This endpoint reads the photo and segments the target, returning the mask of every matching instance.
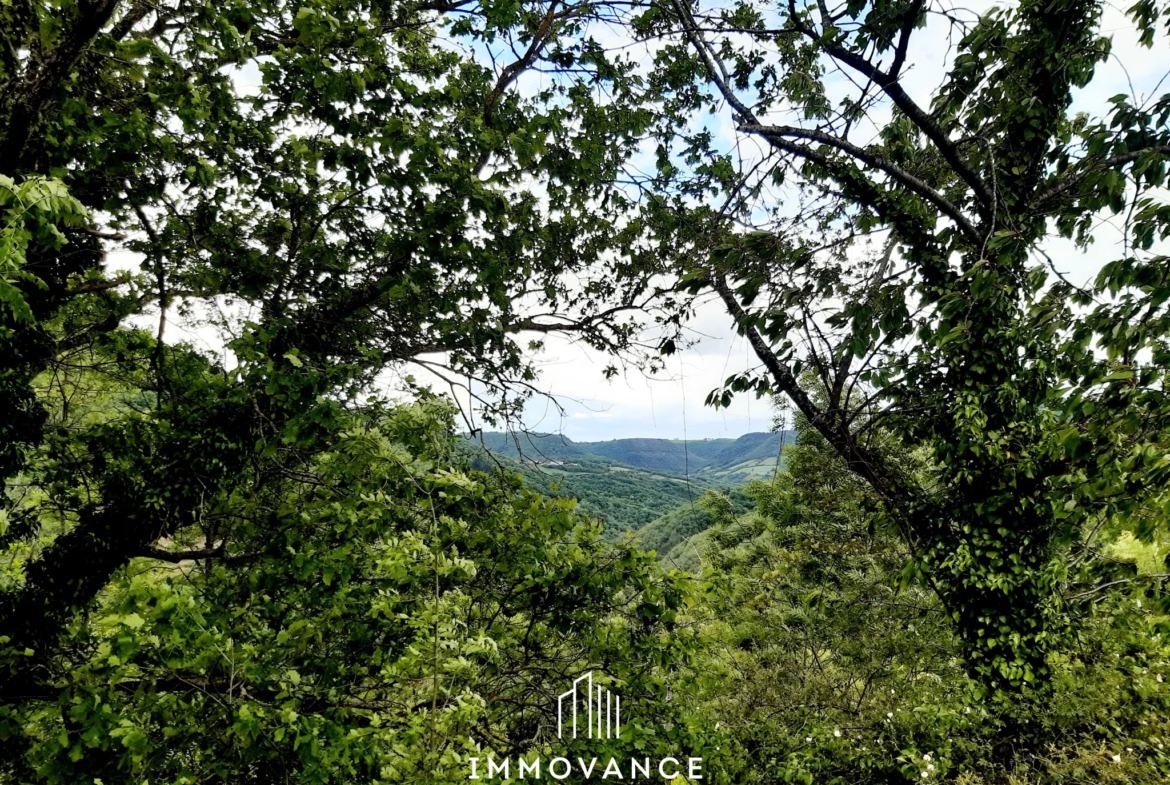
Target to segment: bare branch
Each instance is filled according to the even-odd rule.
[[[1149,574],[1127,579],[1123,579],[1109,582],[1079,593],[1066,597],[1067,600],[1080,599],[1103,591],[1112,587],[1138,582],[1144,582],[1158,580],[1166,580],[1170,579],[1170,574]]]
[[[185,561],[217,557],[223,554],[222,545],[212,548],[195,549],[183,551],[172,551],[152,545],[148,545],[132,555],[136,557],[148,558],[175,564]]]
[[[105,232],[90,228],[81,228],[80,231],[85,234],[100,239],[119,241],[127,239],[127,235],[122,233],[110,232]]]
[[[228,555],[225,551],[222,543],[212,548],[203,548],[180,551],[172,551],[152,545],[145,546],[130,556],[151,559],[176,564],[185,561],[208,559],[216,559],[228,563],[240,562],[257,558],[260,554],[254,552]]]
[[[68,290],[65,294],[72,296],[80,294],[112,289],[126,284],[130,282],[130,275],[127,273],[118,278],[110,281],[92,281],[80,284]]]

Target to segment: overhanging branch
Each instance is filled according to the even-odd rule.
[[[995,198],[990,188],[959,152],[957,146],[942,126],[911,98],[899,83],[897,72],[885,72],[863,57],[835,43],[829,42],[814,29],[800,21],[792,0],[790,0],[790,18],[794,27],[815,43],[832,58],[848,66],[877,84],[902,112],[929,138],[952,169],[974,192],[980,216],[986,218],[993,214],[996,206]],[[908,44],[909,31],[899,43],[899,50]],[[895,62],[901,67],[895,54]]]
[[[799,138],[822,143],[839,150],[862,162],[881,170],[919,196],[927,200],[955,222],[969,238],[980,243],[981,238],[977,229],[955,204],[951,202],[942,194],[924,181],[903,169],[887,157],[853,144],[839,137],[814,129],[806,129],[790,126],[770,126],[755,124],[742,124],[738,130],[762,136],[771,141],[776,138]]]
[[[255,559],[260,555],[257,553],[227,554],[222,543],[217,546],[209,548],[202,548],[179,551],[173,551],[153,545],[145,546],[131,556],[142,558],[148,558],[173,564],[177,564],[182,562],[209,559],[214,559],[227,563],[233,563]]]
[[[1058,178],[1056,183],[1037,195],[1032,202],[1033,209],[1040,210],[1047,204],[1078,185],[1094,172],[1103,171],[1135,161],[1145,155],[1153,155],[1170,156],[1170,145],[1163,144],[1137,150],[1099,160],[1088,159]]]

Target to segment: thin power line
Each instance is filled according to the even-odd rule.
[[[686,412],[685,379],[685,366],[683,362],[682,355],[679,355],[680,369],[680,387],[682,395],[682,419],[684,436],[683,440],[684,444],[684,470],[692,513],[694,513],[694,502],[693,495],[689,473],[689,444],[687,435]]]

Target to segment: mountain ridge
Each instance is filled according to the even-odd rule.
[[[574,440],[562,434],[513,432],[484,432],[467,440],[503,457],[542,466],[567,466],[584,463],[610,465],[675,476],[706,475],[728,481],[767,475],[778,465],[781,444],[792,444],[794,434],[786,432],[754,432],[735,437],[698,440],[663,439],[639,437],[590,442]]]

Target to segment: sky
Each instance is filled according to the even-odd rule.
[[[773,416],[771,401],[746,394],[735,398],[730,408],[717,410],[703,404],[707,394],[731,374],[755,365],[746,340],[736,335],[720,306],[713,302],[700,307],[688,327],[697,344],[667,359],[666,372],[652,379],[635,368],[608,382],[601,373],[610,360],[596,351],[560,339],[549,342],[549,348],[537,359],[542,371],[542,384],[555,396],[565,411],[564,416],[550,402],[535,400],[529,404],[524,423],[533,430],[560,433],[577,441],[597,441],[634,437],[675,439],[736,438],[746,433],[770,430]]]
[[[769,401],[745,394],[736,397],[729,408],[717,410],[703,404],[707,394],[730,375],[757,366],[745,340],[736,335],[729,319],[718,302],[708,301],[697,308],[695,317],[687,326],[695,343],[668,359],[666,372],[651,380],[634,367],[612,380],[605,380],[602,370],[612,361],[596,351],[555,336],[546,337],[546,348],[533,358],[541,372],[538,384],[550,397],[532,399],[524,415],[524,426],[534,431],[560,433],[579,442],[638,437],[679,439],[734,438],[746,433],[768,430],[774,415]],[[1100,68],[1092,84],[1076,95],[1074,109],[1104,115],[1109,97],[1119,93],[1134,94],[1139,100],[1168,89],[1161,81],[1166,75],[1170,60],[1155,50],[1141,48],[1121,5],[1107,4],[1102,30],[1114,37],[1114,56]],[[927,104],[946,70],[949,49],[946,26],[936,16],[913,39],[902,85],[921,104]],[[1104,220],[1096,233],[1097,241],[1086,254],[1060,238],[1051,240],[1044,247],[1073,283],[1090,282],[1102,262],[1115,258],[1119,239],[1118,218]],[[219,353],[223,345],[208,330],[168,317],[171,340],[186,340]],[[737,141],[729,108],[716,117],[701,120],[727,148]],[[395,370],[380,379],[384,392],[400,395],[402,370]],[[109,255],[113,269],[135,269],[138,261],[126,251]],[[539,74],[518,84],[520,90],[539,90]],[[888,114],[888,106],[875,112],[871,134]],[[256,89],[247,82],[256,75],[240,75],[240,90]],[[609,30],[606,45],[622,44],[619,34]],[[978,13],[992,4],[977,2],[964,7]],[[410,367],[405,371],[426,382],[427,373]],[[141,317],[148,325],[158,317]],[[445,389],[435,378],[435,389]]]

